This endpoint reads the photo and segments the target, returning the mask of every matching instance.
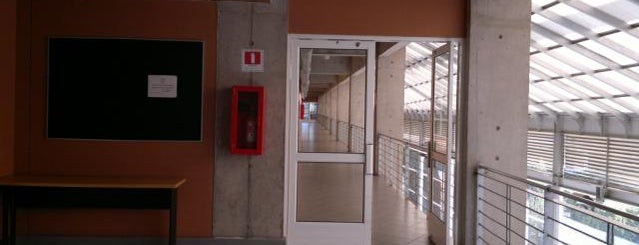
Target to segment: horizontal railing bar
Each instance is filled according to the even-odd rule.
[[[492,218],[483,212],[482,211],[478,211],[478,213],[482,215],[483,217],[487,218],[500,226],[506,229],[507,232],[511,232],[524,239],[525,240],[530,242],[530,241],[526,239],[526,238],[508,227],[500,222]],[[520,221],[529,226],[534,228],[539,231],[544,232],[531,225],[518,219]],[[515,216],[509,215],[508,216],[516,218]]]
[[[512,217],[525,224],[533,228],[538,231],[543,232],[543,230],[539,229],[536,227],[526,222],[511,214],[508,214],[508,212],[483,199],[481,198],[477,198],[480,200],[485,203],[506,214],[506,217]],[[495,222],[500,224],[501,226],[501,222],[498,221],[491,218],[484,213],[481,210],[477,211]]]
[[[605,244],[606,242],[606,241],[593,236],[582,231],[576,228],[562,222],[552,217],[548,217],[548,219],[565,226],[580,233],[585,235],[589,237]]]
[[[499,239],[505,243],[508,244],[508,242],[501,237],[494,233],[490,230],[488,229],[482,224],[478,222],[478,226],[482,227],[484,231],[485,231],[491,234]]]
[[[510,202],[517,204],[519,206],[523,207],[532,211],[538,214],[542,215],[544,214],[540,212],[516,201],[508,198],[508,197],[502,195],[482,185],[478,185],[478,187],[479,187],[503,198],[507,201]],[[529,193],[528,191],[527,193]]]
[[[512,233],[526,241],[530,243],[534,244],[536,244],[532,242],[520,234],[512,230],[511,231]]]
[[[479,174],[480,176],[496,181],[505,185],[507,186],[505,187],[512,187],[523,192],[527,194],[530,194],[538,198],[544,199],[545,197],[536,194],[532,192],[530,192],[508,184],[492,178],[490,176],[486,176],[481,174]],[[484,189],[491,190],[489,189],[484,187]],[[493,191],[492,191],[493,193],[495,192]]]
[[[480,197],[477,199],[480,200],[485,203],[504,213],[506,214],[508,213],[507,211],[500,208],[501,207],[494,206],[496,205]]]
[[[487,218],[492,221],[496,223],[500,226],[506,229],[507,230],[511,230],[503,224],[501,222],[494,219],[483,212],[482,211],[478,211],[478,213],[482,215],[483,217]]]
[[[562,240],[559,239],[551,235],[552,234],[548,234],[546,235],[557,242],[561,243],[565,245],[571,245],[567,243],[562,241]]]
[[[416,149],[417,150],[422,151],[426,153],[428,152],[428,149],[418,145],[408,142],[404,141],[406,140],[402,140],[389,136],[388,136],[384,134],[378,134],[380,138],[383,137],[400,142],[404,143],[404,144]]]
[[[543,197],[534,193],[528,192],[528,190],[525,190],[516,186],[514,186],[508,183],[506,183],[500,180],[493,178],[490,176],[484,174],[478,173],[478,175],[489,179],[507,186],[507,187],[509,186],[516,189],[521,191],[524,192],[529,193],[538,197],[543,198],[545,197]],[[545,187],[544,188],[545,190]]]
[[[543,233],[543,230],[538,228],[531,224],[526,222],[527,221],[522,220],[518,217],[511,214],[508,215],[513,218],[514,218],[519,221],[528,226],[538,231]]]
[[[486,244],[491,245],[491,244],[484,240],[483,237],[479,236],[478,235],[478,239],[482,241],[482,242]]]
[[[622,211],[611,208],[599,203],[586,199],[582,197],[571,194],[566,193],[553,187],[549,185],[545,186],[532,181],[509,174],[502,171],[496,170],[488,167],[480,166],[479,169],[483,169],[487,171],[502,175],[511,179],[531,185],[540,188],[544,189],[552,193],[562,196],[593,206],[597,208],[632,220],[639,221],[639,217],[630,214]]]
[[[486,186],[480,185],[477,186],[479,187],[494,194],[507,200],[508,200],[508,197],[505,196],[490,189],[485,187]]]
[[[543,216],[544,214],[534,209],[529,207],[526,205],[520,203],[511,199],[510,202],[514,203],[521,207],[523,207],[536,213]]]
[[[639,229],[638,227],[628,226],[628,225],[601,215],[596,213],[589,210],[584,210],[584,209],[574,205],[566,203],[562,203],[554,200],[549,199],[545,199],[545,200],[572,210],[584,214],[601,221],[604,222],[612,224],[616,226],[630,231],[634,233],[639,234]]]

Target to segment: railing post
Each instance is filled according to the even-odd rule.
[[[554,200],[555,194],[550,191],[552,187],[548,186],[544,192],[544,230],[543,242],[542,244],[546,245],[550,245],[554,244],[551,236],[556,237],[555,226],[554,221],[550,218],[557,218],[556,211],[554,204],[549,200]]]
[[[484,209],[484,204],[480,200],[481,197],[483,197],[483,188],[479,188],[484,186],[484,175],[487,174],[486,170],[484,169],[479,168],[477,171],[477,179],[476,188],[477,192],[476,199],[476,215],[475,219],[476,225],[475,223],[476,231],[476,242],[483,241],[483,230],[484,229],[479,226],[480,222],[480,217],[479,213]]]
[[[506,229],[507,234],[506,239],[509,245],[512,241],[511,238],[511,233],[512,229],[511,224],[511,187],[510,185],[506,185],[506,223],[507,231]]]
[[[611,223],[607,223],[606,245],[607,244],[611,245],[614,244],[614,225]]]
[[[552,183],[555,185],[561,185],[563,180],[564,155],[564,134],[559,130],[561,129],[556,129],[553,136],[553,168],[552,170],[553,174]]]

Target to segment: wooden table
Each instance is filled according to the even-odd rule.
[[[16,209],[21,208],[91,208],[136,209],[170,209],[169,234],[169,245],[176,245],[177,190],[186,180],[182,178],[155,178],[81,177],[42,176],[9,176],[0,178],[0,191],[3,202],[2,232],[4,244],[16,245]]]

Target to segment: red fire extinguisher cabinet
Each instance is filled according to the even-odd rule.
[[[264,126],[264,88],[259,86],[233,86],[232,91],[231,116],[231,133],[230,137],[231,149],[231,154],[254,155],[261,155],[263,152],[263,146],[264,136],[263,132]]]

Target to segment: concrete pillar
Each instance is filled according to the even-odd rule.
[[[402,139],[403,135],[404,105],[404,97],[405,53],[405,48],[401,48],[393,53],[388,55],[378,57],[377,71],[376,116],[376,134],[380,133],[398,139]]]
[[[337,97],[338,108],[337,119],[340,121],[348,123],[349,119],[349,108],[350,86],[350,82],[349,80],[345,80],[339,84],[336,88],[337,88],[338,98]]]
[[[270,3],[226,2],[218,2],[218,67],[216,108],[217,112],[216,129],[217,133],[214,187],[214,217],[213,234],[217,237],[269,238],[283,239],[283,222],[284,146],[285,127],[281,120],[285,117],[286,95],[287,10],[288,0],[271,0]],[[256,156],[230,155],[229,147],[230,107],[230,87],[234,85],[251,85],[264,86],[266,95],[264,140],[265,150],[264,155]],[[252,47],[265,50],[265,71],[260,73],[245,73],[240,70],[240,49]]]
[[[351,123],[352,124],[359,127],[364,127],[365,110],[366,102],[366,68],[362,68],[361,70],[353,70],[353,74],[351,76],[350,107]]]
[[[345,127],[339,124],[344,124],[349,125],[349,121],[350,117],[349,114],[350,110],[349,106],[350,94],[350,80],[346,79],[337,86],[336,87],[338,96],[337,100],[338,108],[337,118],[338,122],[338,126]],[[344,132],[339,132],[340,129],[338,127],[338,140],[342,142],[347,143],[349,139],[348,130]]]
[[[476,196],[476,171],[478,164],[498,169],[520,177],[526,177],[526,134],[528,127],[527,123],[530,28],[530,18],[531,4],[530,0],[471,0],[469,8],[469,31],[466,49],[467,54],[465,64],[466,69],[465,83],[462,87],[462,112],[466,112],[466,117],[462,118],[461,124],[467,134],[462,136],[463,148],[461,152],[459,184],[458,193],[461,198],[458,203],[460,220],[458,234],[466,237],[458,243],[463,244],[475,244]],[[523,212],[517,217],[525,217]]]
[[[317,106],[317,110],[319,115],[325,115],[324,95],[320,95],[318,98]]]
[[[338,105],[338,97],[337,88],[336,86],[332,88],[331,88],[329,92],[329,96],[330,112],[329,116],[331,119],[330,133],[336,137],[337,137],[337,125]]]

